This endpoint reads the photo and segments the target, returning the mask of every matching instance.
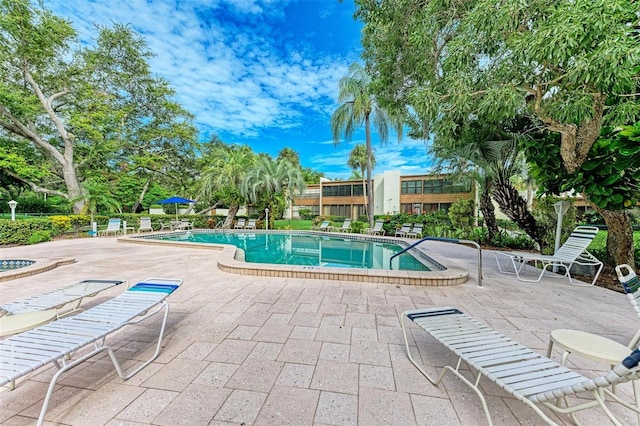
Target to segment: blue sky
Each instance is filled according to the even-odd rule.
[[[334,146],[329,123],[331,115],[337,106],[338,81],[345,76],[349,65],[360,60],[361,46],[360,41],[362,24],[353,19],[354,6],[352,0],[304,0],[300,1],[270,0],[45,0],[45,5],[57,15],[70,20],[84,42],[91,43],[96,35],[94,24],[109,26],[116,22],[129,25],[144,37],[155,57],[150,60],[152,72],[168,80],[176,91],[176,100],[193,114],[202,140],[209,140],[214,133],[227,143],[249,144],[255,152],[265,152],[275,156],[283,147],[290,147],[299,152],[302,165],[324,172],[328,178],[348,178],[352,172],[346,164],[349,153],[355,144],[364,143],[364,128],[351,139]],[[394,134],[383,147],[375,135],[373,141],[377,164],[374,173],[390,170],[400,170],[403,175],[424,173],[431,164],[423,141],[415,141],[405,137],[400,144]]]

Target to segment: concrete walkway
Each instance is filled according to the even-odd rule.
[[[118,377],[107,357],[97,357],[62,376],[45,419],[50,424],[79,425],[371,425],[477,425],[486,424],[478,397],[454,377],[448,377],[440,387],[433,387],[407,360],[397,313],[419,307],[450,305],[474,315],[501,332],[545,354],[550,330],[557,328],[575,328],[603,335],[626,344],[638,328],[638,321],[624,295],[596,287],[573,287],[565,279],[545,279],[539,283],[522,283],[498,272],[493,254],[484,252],[484,289],[476,286],[476,250],[462,246],[435,242],[424,243],[426,251],[457,259],[471,270],[469,282],[453,287],[428,287],[235,275],[219,271],[215,264],[220,252],[211,250],[126,244],[112,237],[58,241],[30,246],[0,249],[0,259],[43,259],[76,257],[76,262],[39,274],[0,283],[0,303],[88,278],[124,278],[134,283],[149,277],[182,278],[185,284],[167,300],[172,304],[163,351],[157,360],[127,382]],[[35,424],[53,369],[45,368],[30,376],[12,391],[0,391],[0,423],[7,425]],[[482,383],[496,425],[536,425],[544,423],[532,410],[487,382]],[[156,324],[145,323],[120,330],[107,340],[127,366],[150,353]],[[423,362],[429,371],[453,361],[453,354],[418,330],[415,335]],[[588,375],[601,375],[608,367],[573,355],[568,364]],[[599,409],[591,409],[577,415],[585,425],[610,424]],[[612,402],[613,411],[626,424],[638,424],[636,415]],[[85,307],[100,303],[122,291],[116,287],[85,302]],[[625,383],[619,390],[631,398],[631,386]],[[561,424],[572,424],[567,416],[553,417]]]

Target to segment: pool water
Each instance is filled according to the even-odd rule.
[[[389,260],[395,254],[403,250],[401,245],[356,239],[333,237],[312,234],[220,233],[186,233],[179,235],[168,235],[158,237],[163,240],[182,241],[216,244],[227,244],[236,246],[245,252],[245,262],[349,268],[383,269],[421,271],[428,271],[438,268],[429,267],[428,257],[418,259],[407,252],[395,258],[390,268]]]
[[[35,263],[35,261],[29,260],[10,260],[0,259],[0,272],[13,270],[18,269],[29,266]]]

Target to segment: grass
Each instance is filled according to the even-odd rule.
[[[292,219],[290,220],[286,219],[278,220],[274,221],[274,229],[279,230],[289,229],[294,230],[310,230],[313,223],[313,220]]]

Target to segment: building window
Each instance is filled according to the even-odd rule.
[[[415,180],[411,181],[402,181],[401,186],[401,193],[404,194],[420,194],[423,192],[422,189],[422,181],[418,180]]]
[[[355,196],[363,196],[363,185],[353,185],[352,191],[352,195]]]
[[[352,196],[352,185],[337,185],[333,186],[322,186],[322,196]]]
[[[351,205],[335,204],[330,205],[324,205],[323,208],[324,214],[326,215],[351,218]]]
[[[424,180],[424,193],[441,194],[447,194],[466,193],[471,192],[471,181],[464,181],[456,183],[447,180],[437,179],[431,180]]]
[[[430,212],[437,211],[439,207],[438,203],[425,203],[423,207],[423,211],[426,213]]]

